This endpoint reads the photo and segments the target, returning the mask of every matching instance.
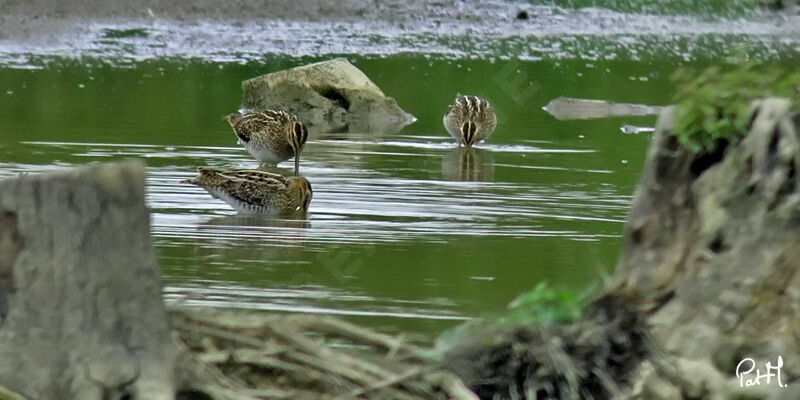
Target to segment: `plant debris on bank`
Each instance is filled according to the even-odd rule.
[[[543,282],[510,304],[508,315],[479,323],[466,323],[442,335],[435,350],[424,348],[397,337],[378,333],[332,317],[300,314],[279,314],[250,311],[176,307],[171,311],[173,324],[195,367],[187,373],[182,399],[407,399],[460,399],[567,398],[602,399],[622,393],[641,361],[651,354],[645,319],[621,297],[612,295],[602,296],[587,304],[585,296],[551,288]]]
[[[402,339],[379,333],[332,317],[301,314],[277,314],[252,311],[185,308],[172,308],[173,325],[194,359],[195,371],[187,371],[188,388],[184,388],[182,399],[295,399],[299,400],[346,399],[426,400],[431,399],[476,400],[475,395],[454,375],[430,365],[423,349]]]

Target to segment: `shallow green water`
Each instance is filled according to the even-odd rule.
[[[152,231],[166,285],[165,298],[186,303],[348,315],[389,331],[406,330],[430,336],[462,319],[501,312],[510,300],[544,280],[555,286],[581,291],[614,266],[626,212],[644,160],[648,134],[622,134],[622,124],[653,126],[654,116],[581,121],[557,121],[540,109],[552,98],[565,96],[666,105],[672,93],[667,77],[679,64],[675,57],[645,61],[530,60],[452,60],[401,54],[388,57],[347,57],[419,120],[396,134],[350,133],[311,136],[302,155],[301,170],[315,190],[307,220],[292,220],[237,216],[228,206],[195,187],[177,184],[199,166],[250,168],[258,165],[240,146],[221,116],[237,109],[241,100],[240,82],[253,76],[322,59],[274,57],[264,62],[231,63],[170,59],[148,60],[116,67],[93,59],[54,59],[38,69],[0,69],[0,178],[139,156],[148,163],[147,202],[152,212]],[[481,95],[493,102],[500,119],[494,135],[471,154],[458,149],[441,126],[441,114],[457,92]],[[290,173],[292,163],[282,163],[283,172]]]

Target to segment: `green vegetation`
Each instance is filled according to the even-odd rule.
[[[24,397],[23,397],[17,393],[10,390],[2,386],[0,386],[0,400],[24,400]]]
[[[671,77],[677,88],[675,99],[677,106],[677,120],[672,130],[681,143],[693,152],[713,152],[720,140],[736,141],[748,132],[751,116],[751,102],[759,98],[775,96],[797,99],[800,82],[800,71],[756,62],[743,63],[709,67],[699,72],[690,68],[679,69]]]
[[[536,287],[514,299],[509,305],[509,313],[499,319],[501,323],[564,322],[573,321],[579,319],[584,305],[584,297],[570,291],[554,289],[545,282],[540,282]]]
[[[485,319],[475,319],[459,325],[442,333],[437,339],[438,347],[442,346],[446,347],[456,342],[460,338],[488,327],[492,327],[522,324],[539,323],[571,322],[579,319],[586,304],[586,295],[576,293],[566,290],[552,288],[545,282],[540,282],[531,290],[522,294],[513,300],[508,306],[509,313],[496,317]]]

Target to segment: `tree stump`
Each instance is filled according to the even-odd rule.
[[[661,115],[652,139],[644,172],[636,191],[626,229],[624,247],[614,277],[614,291],[625,295],[647,312],[654,337],[676,367],[673,378],[653,375],[645,385],[643,398],[739,398],[800,399],[800,223],[800,117],[794,113],[789,100],[772,98],[756,101],[749,134],[739,141],[724,142],[712,153],[693,154],[680,145],[671,131],[675,116],[674,109],[668,108]],[[769,361],[774,367],[781,356],[783,363],[781,388],[773,377],[769,384],[763,378],[760,385],[742,387],[735,374],[738,363],[747,358],[752,359],[763,374]],[[755,369],[746,379],[757,377]]]
[[[162,286],[150,237],[149,214],[144,202],[144,166],[140,161],[115,164],[103,164],[62,172],[22,176],[0,181],[0,361],[0,384],[30,399],[173,399],[175,395],[175,367],[178,351],[173,341],[161,295]]]

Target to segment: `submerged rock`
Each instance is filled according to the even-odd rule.
[[[312,131],[323,132],[394,132],[415,121],[415,117],[401,109],[393,98],[387,96],[361,71],[343,58],[330,60],[263,75],[243,82],[243,107],[251,109],[275,109],[292,112]]]
[[[658,114],[664,107],[638,104],[620,103],[604,100],[584,99],[564,97],[558,97],[542,108],[559,120],[582,119],[603,118],[619,116],[637,116]]]

